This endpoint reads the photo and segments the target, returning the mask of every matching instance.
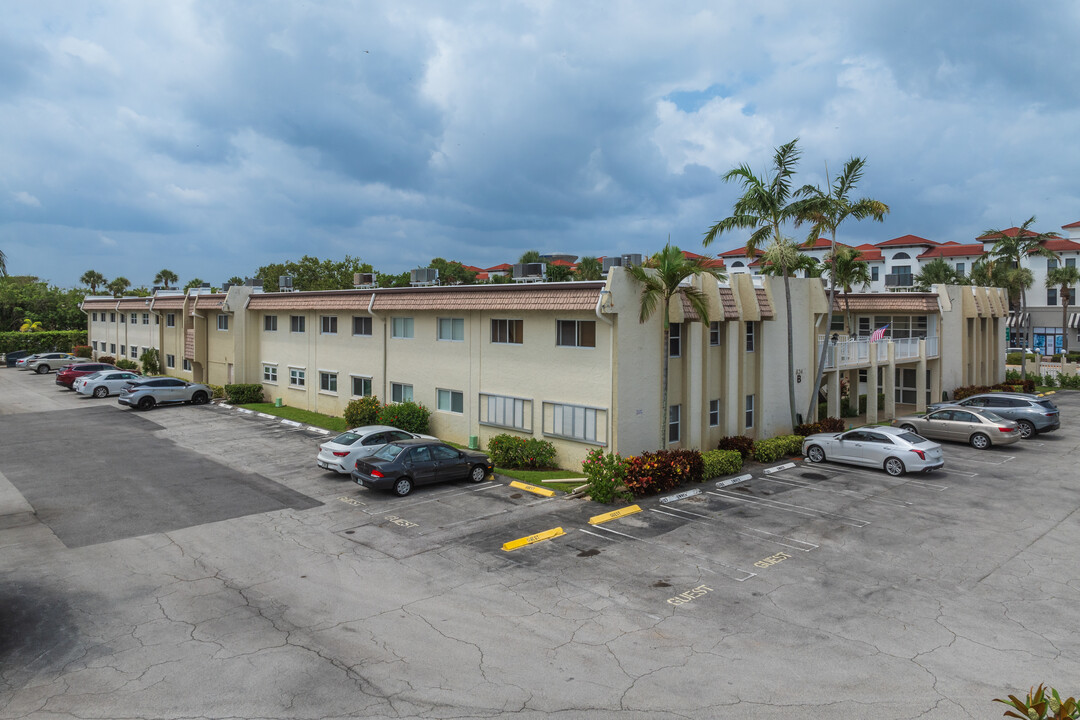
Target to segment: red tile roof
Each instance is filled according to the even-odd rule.
[[[1073,240],[1066,238],[1058,238],[1045,241],[1040,244],[1048,249],[1056,252],[1067,251],[1075,251],[1080,250],[1080,244]]]
[[[977,245],[943,244],[918,255],[918,259],[925,259],[942,257],[972,257],[984,255],[985,249],[981,244]]]
[[[1080,221],[1079,221],[1068,224],[1062,226],[1062,229],[1065,229],[1080,228]]]
[[[877,248],[888,247],[932,246],[936,246],[940,243],[917,236],[908,234],[903,236],[891,239],[877,244]]]
[[[805,244],[800,246],[803,250],[814,249],[823,249],[827,248],[831,249],[832,243],[830,238],[817,238],[812,244]],[[841,248],[849,248],[850,246],[843,243],[837,242],[836,245]]]
[[[868,262],[883,261],[883,255],[875,245],[867,243],[867,244],[860,245],[855,248],[861,252],[861,259]]]
[[[503,263],[498,265],[484,269],[488,272],[499,272],[508,271],[512,270],[513,264]]]
[[[167,296],[160,296],[154,299],[153,307],[155,310],[166,309],[182,309],[184,306],[185,296],[179,295],[171,295]]]
[[[982,242],[995,242],[1000,239],[1003,235],[1007,237],[1014,238],[1018,236],[1020,232],[1020,228],[1016,227],[1010,227],[999,232],[985,233],[975,239]],[[1024,232],[1025,237],[1033,237],[1038,234],[1029,230]]]
[[[746,246],[734,249],[718,254],[718,257],[725,258],[748,257]],[[763,255],[764,251],[760,249],[756,249],[753,254],[756,257]]]

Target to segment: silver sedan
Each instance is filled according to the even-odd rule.
[[[995,445],[1011,444],[1021,440],[1022,434],[1016,422],[1004,418],[989,410],[966,407],[945,407],[922,415],[910,415],[897,418],[894,422],[898,427],[930,438],[968,443],[976,449],[987,449]]]
[[[100,398],[118,394],[124,386],[134,381],[141,379],[139,375],[128,371],[118,370],[106,370],[80,377],[74,381],[73,388],[77,393]]]
[[[319,467],[347,475],[352,472],[358,459],[372,455],[388,443],[408,439],[419,439],[438,440],[431,436],[412,433],[384,425],[373,425],[351,429],[319,445],[320,450],[316,458]]]
[[[907,472],[928,472],[943,467],[944,463],[941,446],[915,433],[895,427],[881,426],[870,426],[841,433],[821,433],[808,436],[804,440],[802,448],[803,455],[811,462],[820,463],[826,460],[883,469],[892,476],[899,476]]]

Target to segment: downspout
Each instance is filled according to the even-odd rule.
[[[595,307],[595,313],[598,319],[609,325],[609,378],[614,379],[614,334],[613,322],[602,314],[601,309],[605,296],[610,296],[610,290],[605,288],[600,291]],[[614,382],[609,381],[609,408],[607,422],[607,443],[608,451],[612,452],[616,389]]]
[[[387,395],[388,384],[387,371],[387,342],[386,319],[375,314],[373,308],[376,295],[373,289],[369,300],[368,309],[369,315],[382,321],[383,327],[382,350],[382,373],[384,385],[383,397],[385,402]]]

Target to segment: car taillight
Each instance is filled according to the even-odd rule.
[[[912,447],[911,452],[916,453],[920,458],[921,459],[925,460],[925,452],[921,450],[913,448]]]
[[[371,476],[381,478],[385,476],[379,471],[377,470],[372,470],[370,473]]]
[[[1000,426],[999,425],[998,430],[1005,433],[1013,432],[1015,429],[1014,427]]]
[[[346,457],[349,453],[346,451],[333,451],[333,455],[337,457]]]

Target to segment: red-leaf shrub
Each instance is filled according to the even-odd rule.
[[[718,444],[717,449],[738,451],[744,460],[753,454],[754,440],[746,436],[729,436],[721,439]]]
[[[696,450],[662,450],[655,452],[648,452],[626,459],[627,471],[625,482],[627,489],[637,497],[673,489],[686,482],[701,482],[704,474],[704,464],[700,452]]]
[[[793,430],[795,435],[807,436],[818,433],[841,432],[845,429],[845,423],[841,418],[831,417],[826,417],[816,422],[799,425]]]

